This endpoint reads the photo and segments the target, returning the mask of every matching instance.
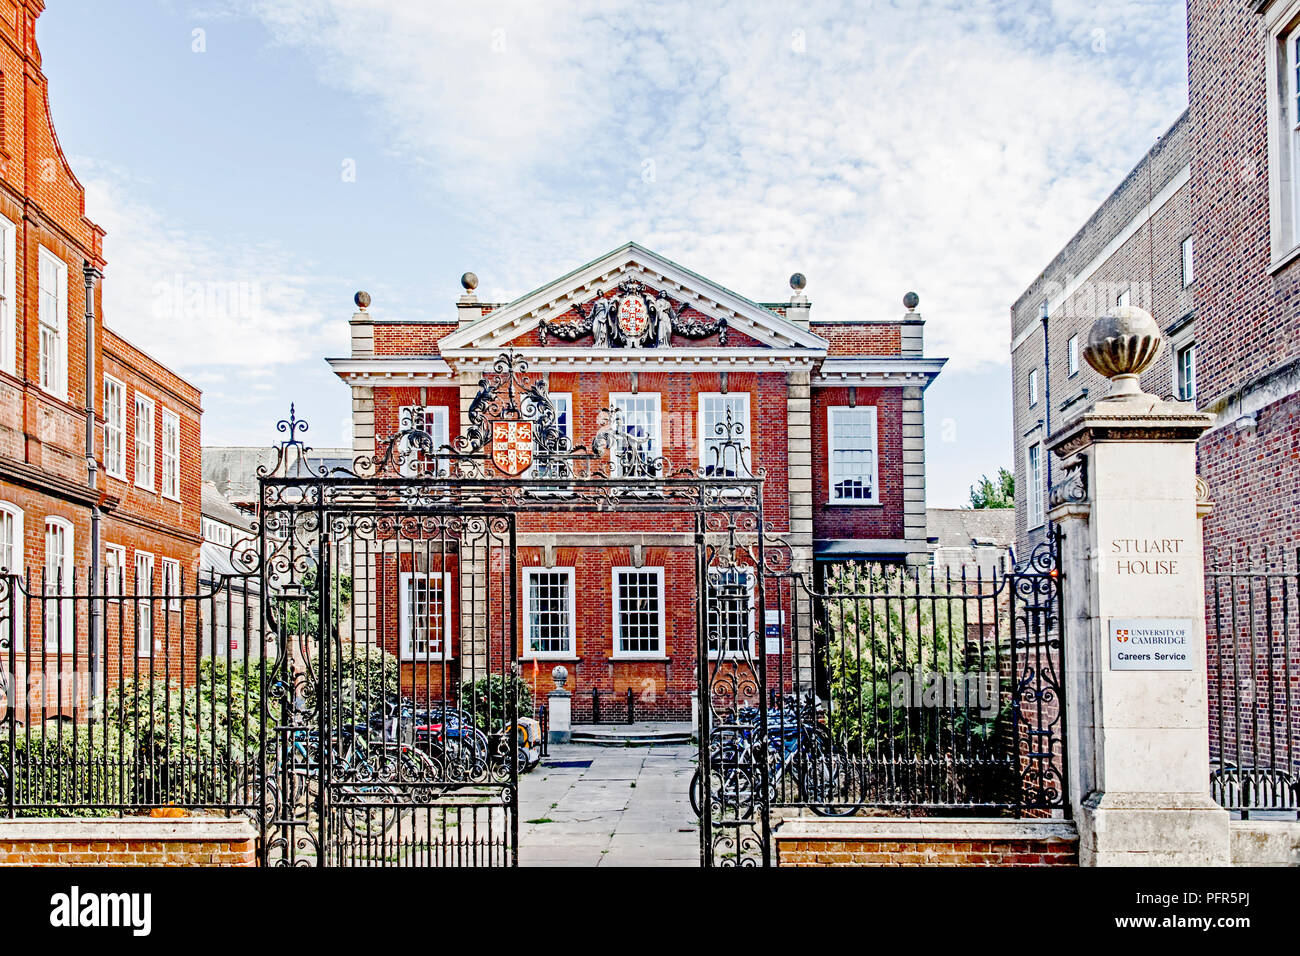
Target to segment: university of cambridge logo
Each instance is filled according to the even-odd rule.
[[[1116,629],[1116,640],[1121,643],[1129,641],[1129,629]]]
[[[533,448],[534,438],[532,421],[494,421],[492,425],[491,457],[494,464],[500,471],[510,476],[518,476],[527,470],[533,463]]]

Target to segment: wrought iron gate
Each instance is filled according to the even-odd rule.
[[[1020,567],[933,568],[858,561],[819,562],[808,572],[790,567],[783,543],[764,549],[762,537],[749,549],[732,545],[704,565],[708,591],[700,659],[709,663],[701,673],[701,771],[693,793],[702,791],[702,860],[705,864],[770,866],[772,822],[787,812],[844,817],[867,811],[906,815],[1064,815],[1067,811],[1060,594],[1055,542],[1039,547]],[[757,575],[757,594],[751,592],[745,576]]]
[[[241,564],[259,574],[274,644],[266,696],[267,763],[257,782],[266,863],[313,865],[512,865],[517,863],[519,774],[528,760],[521,742],[537,740],[519,667],[527,640],[520,614],[519,534],[532,528],[582,525],[582,515],[626,514],[625,524],[675,536],[684,558],[680,571],[694,588],[698,660],[722,663],[749,637],[754,613],[763,614],[768,566],[776,540],[763,533],[763,475],[750,475],[740,422],[721,421],[709,441],[710,459],[702,468],[675,469],[616,408],[601,410],[591,442],[576,446],[559,424],[543,380],[529,376],[524,360],[509,352],[493,361],[468,409],[466,428],[454,442],[438,444],[416,411],[377,451],[346,468],[317,469],[300,437],[307,427],[290,413],[274,465],[261,475],[261,533],[241,554]],[[704,862],[717,857],[709,832],[728,829],[748,853],[748,839],[724,822],[704,821]],[[701,695],[717,696],[719,669],[701,668]],[[738,703],[750,692],[743,669],[732,669]],[[602,547],[599,528],[590,546]]]

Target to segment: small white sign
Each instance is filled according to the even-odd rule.
[[[784,623],[784,611],[770,609],[765,611],[765,653],[769,655],[780,655],[782,651],[782,631]]]
[[[1110,670],[1192,670],[1194,658],[1193,644],[1194,628],[1192,619],[1111,619],[1109,623]]]

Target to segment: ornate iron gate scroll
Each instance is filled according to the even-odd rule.
[[[707,467],[676,469],[617,408],[601,410],[591,442],[576,446],[563,431],[542,379],[530,377],[523,359],[506,352],[485,370],[459,438],[439,445],[417,413],[376,452],[342,468],[318,468],[301,438],[307,427],[290,412],[276,461],[260,473],[261,515],[259,537],[239,554],[242,566],[261,575],[263,604],[270,609],[273,653],[264,692],[265,766],[258,783],[264,862],[287,865],[514,865],[518,858],[519,718],[517,677],[524,637],[519,612],[518,533],[532,516],[648,512],[694,541],[702,700],[711,700],[719,670],[708,668],[710,640],[719,663],[740,651],[753,663],[753,648],[732,632],[739,626],[749,638],[764,609],[763,476],[749,474],[739,423],[720,422]],[[758,841],[727,819],[705,820],[701,844],[704,863],[767,860],[766,802]],[[719,848],[709,836],[726,832]]]

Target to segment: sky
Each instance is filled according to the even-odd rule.
[[[1185,11],[1181,3],[1122,0],[765,3],[760,0],[443,3],[406,0],[50,0],[37,29],[58,137],[87,193],[87,215],[107,230],[104,321],[202,387],[204,444],[270,444],[292,401],[317,446],[349,445],[349,394],[323,361],[346,353],[353,292],[368,290],[378,318],[451,318],[463,271],[478,273],[481,299],[506,302],[631,239],[758,302],[788,298],[790,273],[804,272],[815,318],[897,317],[905,291],[920,294],[928,353],[950,361],[926,395],[929,505],[963,506],[977,477],[1011,464],[1009,306],[1186,105]]]

